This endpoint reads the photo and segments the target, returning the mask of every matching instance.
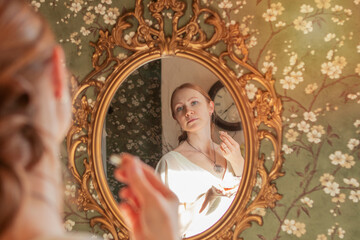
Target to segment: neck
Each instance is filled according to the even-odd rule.
[[[187,135],[188,136],[187,140],[191,145],[195,147],[199,150],[207,154],[213,153],[212,152],[212,144],[213,142],[211,137],[211,133],[210,129],[202,130],[204,131],[192,132],[188,132]]]

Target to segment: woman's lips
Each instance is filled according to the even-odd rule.
[[[187,121],[188,124],[198,119],[199,118],[193,118]]]

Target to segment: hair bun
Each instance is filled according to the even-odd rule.
[[[24,191],[24,187],[21,178],[20,169],[29,169],[39,161],[43,150],[43,145],[39,133],[36,129],[31,120],[34,112],[31,102],[31,89],[27,89],[25,82],[21,83],[15,79],[0,79],[0,197],[0,210],[1,214],[0,221],[0,232],[6,229],[12,222],[15,218],[23,197]]]
[[[35,113],[34,104],[32,104],[32,90],[25,79],[21,79],[22,81],[15,79],[9,79],[6,81],[0,80],[3,84],[0,83],[0,150],[1,162],[8,164],[22,163],[28,169],[40,159],[43,147],[41,139],[32,119]]]
[[[0,116],[7,115],[10,113],[19,112],[27,112],[31,102],[31,98],[32,90],[29,83],[23,78],[18,77],[21,79],[21,82],[17,79],[12,78],[8,79],[0,79]]]

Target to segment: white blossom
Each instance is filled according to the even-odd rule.
[[[264,18],[266,22],[271,22],[276,21],[277,12],[272,9],[267,9],[265,13],[263,13],[262,17]]]
[[[332,183],[334,179],[334,176],[328,173],[324,173],[320,178],[319,180],[320,180],[321,185],[325,186],[329,183]]]
[[[96,17],[95,15],[90,12],[87,12],[84,16],[83,18],[84,22],[88,25],[92,24],[94,20]]]
[[[314,8],[309,5],[303,4],[302,6],[301,4],[300,11],[302,13],[310,13],[314,11]]]
[[[282,86],[284,89],[288,89],[292,90],[295,89],[296,85],[295,84],[295,79],[289,76],[285,76],[285,78],[284,79],[280,79],[280,84],[282,84]]]
[[[86,36],[90,34],[90,31],[85,28],[86,27],[81,27],[80,31],[84,37],[85,36]]]
[[[353,125],[357,128],[360,126],[360,121],[358,118],[354,123]]]
[[[306,94],[310,94],[314,92],[318,87],[317,83],[315,83],[307,85],[306,89],[305,87],[305,92]]]
[[[333,33],[328,33],[325,37],[324,39],[326,43],[327,42],[328,42],[336,37],[337,36]]]
[[[72,227],[75,226],[75,222],[73,220],[69,219],[67,219],[64,224],[64,227],[66,231],[70,231],[74,228]]]
[[[321,9],[326,9],[330,8],[331,4],[330,3],[331,0],[315,0],[315,2],[318,8]]]
[[[217,6],[222,9],[231,8],[233,6],[231,2],[232,1],[226,0],[224,0]]]
[[[65,194],[66,196],[70,196],[74,198],[75,196],[76,191],[76,187],[75,184],[69,185],[68,183],[65,187]]]
[[[334,196],[340,193],[339,184],[335,182],[327,182],[325,186],[324,191],[325,193],[331,195],[329,196]]]
[[[307,197],[303,197],[305,198],[300,199],[301,202],[305,204],[309,207],[312,208],[313,207],[313,203],[314,201]]]
[[[114,239],[111,233],[104,233],[103,235],[103,239],[106,240],[110,240]]]
[[[82,8],[81,4],[79,3],[73,2],[71,5],[70,10],[76,13],[78,13]]]
[[[327,238],[325,234],[321,234],[317,235],[317,236],[316,240],[327,240]]]
[[[105,3],[109,5],[112,4],[112,0],[101,0],[101,3]]]
[[[293,149],[291,148],[286,144],[285,143],[282,147],[282,150],[286,153],[284,154],[289,154],[293,152]]]
[[[95,9],[95,13],[102,15],[104,15],[106,11],[106,7],[99,3],[96,7],[95,5],[94,11]]]
[[[295,231],[294,229],[293,234],[299,238],[306,233],[305,224],[306,223],[296,222],[295,225]]]
[[[301,16],[300,16],[294,20],[293,23],[296,30],[303,31],[304,34],[308,34],[308,33],[313,31],[312,21],[307,21]]]
[[[340,226],[337,231],[337,233],[339,237],[339,238],[343,239],[344,238],[345,230],[343,230]]]
[[[353,201],[355,203],[359,202],[360,198],[360,190],[355,191],[353,190],[350,191],[349,199]]]
[[[343,179],[344,183],[346,183],[348,185],[356,187],[359,187],[359,182],[354,178],[349,179],[345,178]]]
[[[354,157],[350,155],[346,154],[344,154],[345,158],[344,162],[340,163],[341,167],[347,168],[348,169],[355,165]]]
[[[289,234],[293,234],[293,231],[297,230],[296,229],[295,224],[295,220],[293,220],[285,219],[284,222],[281,227],[282,231],[283,231]]]
[[[355,149],[360,143],[360,141],[357,139],[351,138],[348,142],[347,147],[351,150]]]
[[[311,131],[307,133],[307,137],[309,142],[313,142],[317,144],[318,143],[321,141],[321,133],[315,129],[311,130]]]
[[[285,135],[285,139],[286,138],[288,142],[295,142],[299,134],[298,132],[293,130],[294,129],[289,129]]]
[[[308,120],[312,122],[316,122],[317,119],[315,113],[311,111],[309,112],[304,112],[303,115],[305,120],[308,121]]]
[[[256,93],[258,89],[257,88],[254,84],[250,83],[251,84],[247,84],[245,87],[246,92],[248,97],[250,100],[254,98]]]
[[[302,121],[301,122],[297,124],[298,130],[306,133],[309,132],[310,126],[310,124],[306,123],[308,122]]]
[[[335,153],[331,154],[330,153],[329,159],[330,159],[332,164],[335,165],[344,164],[345,160],[345,155],[340,151],[336,151]]]

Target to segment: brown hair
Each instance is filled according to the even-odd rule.
[[[204,96],[208,103],[210,103],[212,100],[206,91],[205,91],[198,85],[191,83],[184,83],[176,88],[173,92],[171,96],[170,106],[171,108],[172,117],[175,119],[175,114],[173,106],[174,97],[176,92],[182,89],[192,89],[199,92],[200,93]],[[186,131],[182,131],[182,133],[178,138],[178,142],[180,143],[186,140],[187,138],[187,133]],[[212,120],[211,126],[211,130],[213,133],[214,125]],[[212,115],[212,118],[214,118],[215,111]]]
[[[0,231],[0,235],[12,223],[23,198],[24,188],[22,177],[22,173],[29,170],[39,161],[45,150],[41,134],[34,122],[39,106],[35,104],[35,97],[39,94],[44,70],[48,65],[55,45],[55,41],[50,29],[43,19],[29,6],[27,1],[21,0],[0,0],[0,118]]]

